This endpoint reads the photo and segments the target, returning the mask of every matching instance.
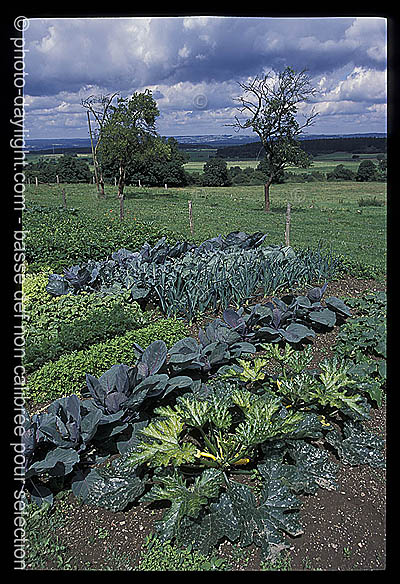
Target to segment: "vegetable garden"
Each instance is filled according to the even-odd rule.
[[[301,557],[302,543],[314,540],[302,521],[321,497],[336,497],[353,473],[367,473],[369,485],[378,484],[379,507],[384,515],[385,430],[379,422],[386,408],[386,297],[384,281],[367,279],[368,268],[357,274],[355,264],[332,246],[290,247],[271,240],[266,231],[230,231],[199,240],[141,221],[118,223],[109,231],[93,212],[91,224],[87,209],[58,207],[50,197],[38,204],[32,189],[24,212],[27,270],[23,286],[25,322],[25,449],[25,483],[29,538],[26,545],[27,569],[210,570],[334,569],[384,569],[384,533],[369,557],[345,542],[332,541],[333,558],[317,551],[327,534],[315,532],[314,544]],[[324,519],[338,522],[340,506],[325,510]]]

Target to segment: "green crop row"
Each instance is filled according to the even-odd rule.
[[[134,349],[134,344],[146,347],[155,340],[163,340],[169,348],[176,342],[187,335],[187,329],[183,322],[176,319],[170,319],[161,319],[145,327],[136,330],[130,331],[125,334],[103,342],[94,344],[87,349],[72,352],[61,357],[55,361],[47,363],[29,376],[27,385],[25,389],[25,398],[37,403],[55,399],[74,393],[79,396],[85,384],[85,377],[87,373],[96,376],[100,376],[112,366],[117,363],[124,363],[132,366],[136,360]]]
[[[102,295],[95,293],[90,294],[84,293],[77,295],[70,294],[55,298],[46,291],[46,285],[48,281],[47,273],[28,274],[23,283],[23,289],[25,325],[25,352],[23,363],[27,371],[31,371],[41,367],[45,363],[59,358],[62,354],[85,348],[95,343],[123,334],[127,331],[140,328],[150,323],[154,318],[154,314],[150,312],[144,313],[136,302],[132,302],[126,295]]]

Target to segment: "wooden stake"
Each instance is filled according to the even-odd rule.
[[[189,222],[191,234],[193,235],[194,231],[193,226],[193,220],[192,205],[192,201],[190,200],[188,201],[189,217]]]
[[[62,190],[62,195],[64,208],[67,209],[67,205],[65,189],[63,187]]]
[[[285,244],[287,247],[290,246],[290,232],[291,212],[291,206],[289,202],[287,203],[286,218],[285,237]]]

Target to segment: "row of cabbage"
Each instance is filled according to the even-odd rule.
[[[89,261],[66,269],[63,274],[50,274],[47,291],[55,296],[86,291],[96,291],[106,294],[117,294],[129,290],[132,298],[142,306],[151,304],[160,307],[165,316],[182,316],[189,321],[208,310],[224,309],[231,305],[239,306],[244,302],[249,302],[258,295],[267,295],[313,282],[322,283],[333,279],[341,267],[340,259],[329,252],[320,249],[295,251],[289,246],[265,245],[266,235],[259,232],[250,235],[242,232],[233,232],[225,237],[220,236],[207,240],[198,246],[184,242],[171,245],[162,237],[153,248],[147,243],[138,251],[133,252],[122,248],[103,261]]]

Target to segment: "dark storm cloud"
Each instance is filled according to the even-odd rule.
[[[101,86],[125,89],[146,84],[229,80],[235,78],[254,75],[265,69],[280,69],[288,64],[297,69],[307,68],[313,74],[330,72],[350,62],[356,65],[379,68],[386,66],[382,47],[385,43],[385,21],[381,19],[323,19],[205,18],[190,17],[186,18],[120,19],[57,19],[45,21],[33,20],[26,34],[28,48],[27,65],[30,71],[26,89],[32,95],[57,93],[62,90],[77,91],[84,84],[96,84]]]
[[[306,68],[320,92],[319,103],[322,112],[327,116],[337,112],[347,115],[364,107],[366,114],[381,120],[385,100],[386,38],[386,21],[382,18],[257,18],[232,17],[171,17],[167,18],[100,18],[32,19],[25,35],[27,77],[25,90],[29,107],[28,123],[34,132],[45,132],[46,128],[61,135],[63,129],[85,132],[85,120],[80,107],[81,98],[92,94],[120,91],[123,96],[150,87],[161,111],[160,121],[169,133],[173,133],[176,127],[184,128],[189,119],[192,124],[184,133],[197,133],[193,121],[207,133],[213,133],[217,123],[220,131],[224,121],[231,119],[235,112],[234,98],[240,93],[239,82],[273,70],[278,71],[289,65],[298,70]]]

